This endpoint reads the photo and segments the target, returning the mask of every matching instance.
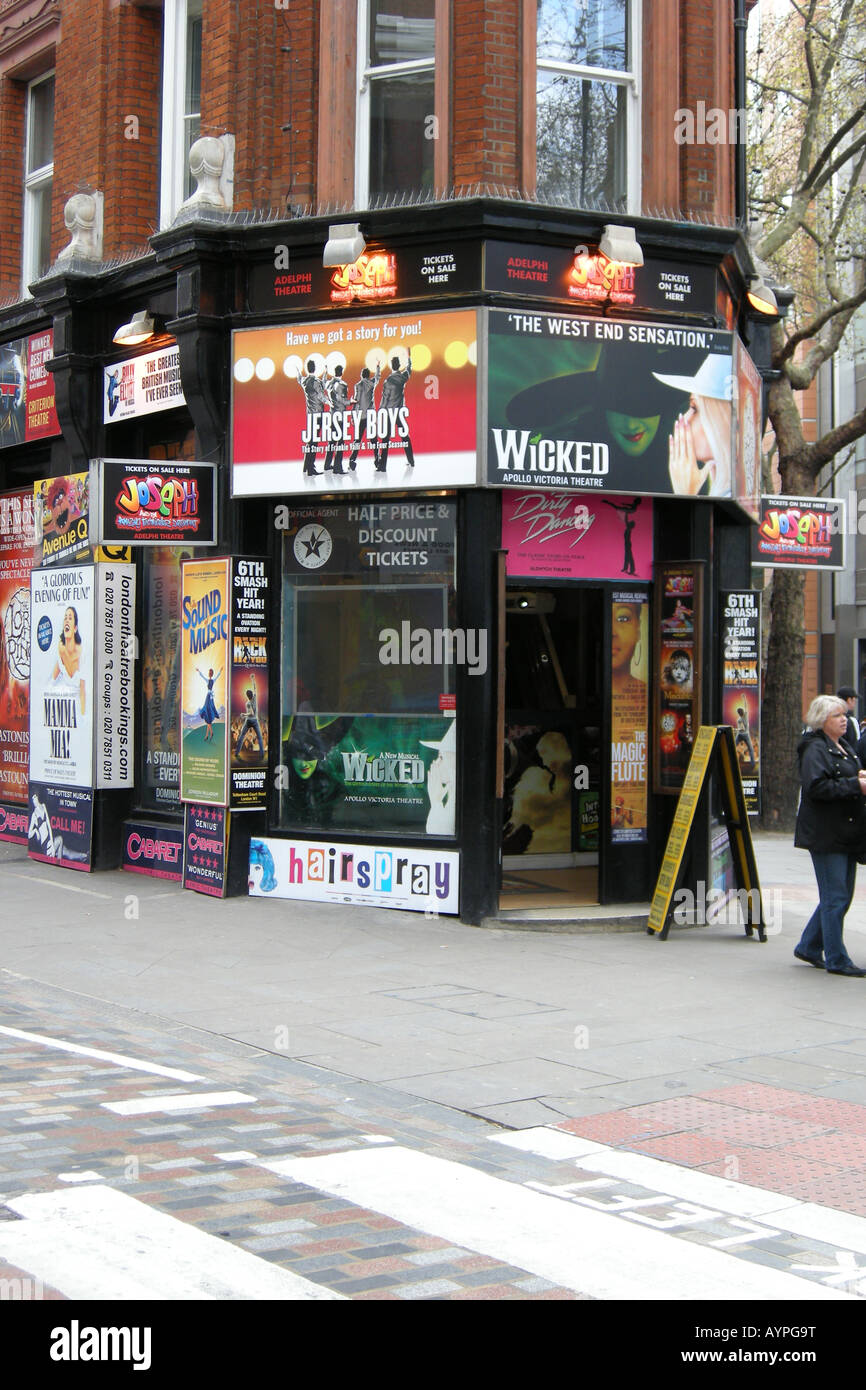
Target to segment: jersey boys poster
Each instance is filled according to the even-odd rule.
[[[229,573],[231,560],[216,559],[207,561],[187,561],[183,566],[181,620],[182,656],[182,685],[181,716],[182,734],[180,779],[182,800],[225,806],[227,800],[228,674],[230,655]]]
[[[236,331],[233,336],[232,409],[232,486],[234,495],[333,492],[335,488],[419,488],[470,485],[476,483],[477,415],[476,377],[478,317],[474,309],[329,321]]]
[[[34,541],[33,496],[31,489],[24,489],[0,496],[0,800],[27,806],[30,676],[30,576]],[[0,827],[0,839],[6,836]]]

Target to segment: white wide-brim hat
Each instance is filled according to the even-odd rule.
[[[456,719],[452,719],[446,732],[439,742],[420,740],[422,746],[430,748],[440,753],[456,753]]]
[[[719,400],[732,401],[733,387],[732,363],[730,357],[719,354],[709,354],[694,377],[668,376],[653,372],[653,376],[661,383],[689,394],[707,397]]]

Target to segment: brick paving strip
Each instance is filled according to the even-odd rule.
[[[99,1025],[82,1026],[81,1000],[58,989],[2,975],[0,1022],[15,1033],[0,1033],[3,1085],[0,1097],[0,1221],[19,1219],[7,1204],[24,1194],[49,1193],[78,1176],[97,1175],[104,1184],[292,1272],[355,1299],[426,1300],[575,1300],[583,1295],[369,1211],[298,1184],[273,1181],[259,1168],[225,1164],[215,1155],[247,1143],[272,1154],[323,1154],[394,1141],[467,1162],[477,1150],[481,1163],[492,1124],[248,1047],[220,1041],[197,1030],[87,1000],[87,1012]],[[177,1093],[177,1083],[106,1065],[100,1058],[47,1047],[18,1034],[30,1032],[197,1075],[203,1093],[217,1089],[248,1091],[259,1099],[227,1108],[128,1116],[111,1113],[105,1106]],[[0,1280],[17,1282],[22,1297],[33,1297],[35,1280],[0,1256]],[[61,1299],[65,1296],[46,1285],[34,1296]]]
[[[857,1215],[866,1216],[866,1106],[847,1101],[812,1096],[760,1083],[726,1086],[691,1097],[682,1097],[561,1122],[555,1128],[609,1145]]]

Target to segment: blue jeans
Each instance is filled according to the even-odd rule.
[[[844,918],[853,897],[857,863],[856,855],[843,852],[810,852],[819,890],[819,904],[806,925],[798,946],[801,953],[820,959],[822,945],[826,968],[833,970],[852,963],[843,944],[843,928]]]

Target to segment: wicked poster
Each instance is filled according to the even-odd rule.
[[[180,780],[181,800],[225,806],[227,802],[228,672],[230,657],[229,558],[204,561],[187,560],[183,565],[181,618],[182,650],[181,680],[182,696],[181,723],[182,731]]]
[[[23,489],[0,496],[0,800],[27,806],[30,673],[30,578],[34,539],[32,490]],[[0,827],[0,837],[22,842],[21,834]]]
[[[232,488],[234,496],[401,489],[474,485],[477,473],[477,420],[476,375],[478,316],[473,309],[308,323],[234,331],[233,341],[232,394]]]
[[[601,490],[619,494],[731,497],[733,485],[732,334],[720,330],[584,318],[546,312],[491,310],[488,317],[488,387],[487,480],[490,485]]]
[[[722,719],[734,728],[735,747],[748,814],[760,814],[760,667],[761,653],[760,630],[760,593],[756,591],[727,591],[720,596],[720,629],[722,634],[723,658]]]
[[[647,841],[648,692],[647,678],[649,637],[648,620],[648,594],[635,590],[614,591],[611,596],[611,839],[613,843]]]
[[[280,782],[280,824],[288,829],[351,831],[375,829],[384,834],[453,836],[455,832],[457,734],[455,717],[319,716],[301,713],[284,720]]]

